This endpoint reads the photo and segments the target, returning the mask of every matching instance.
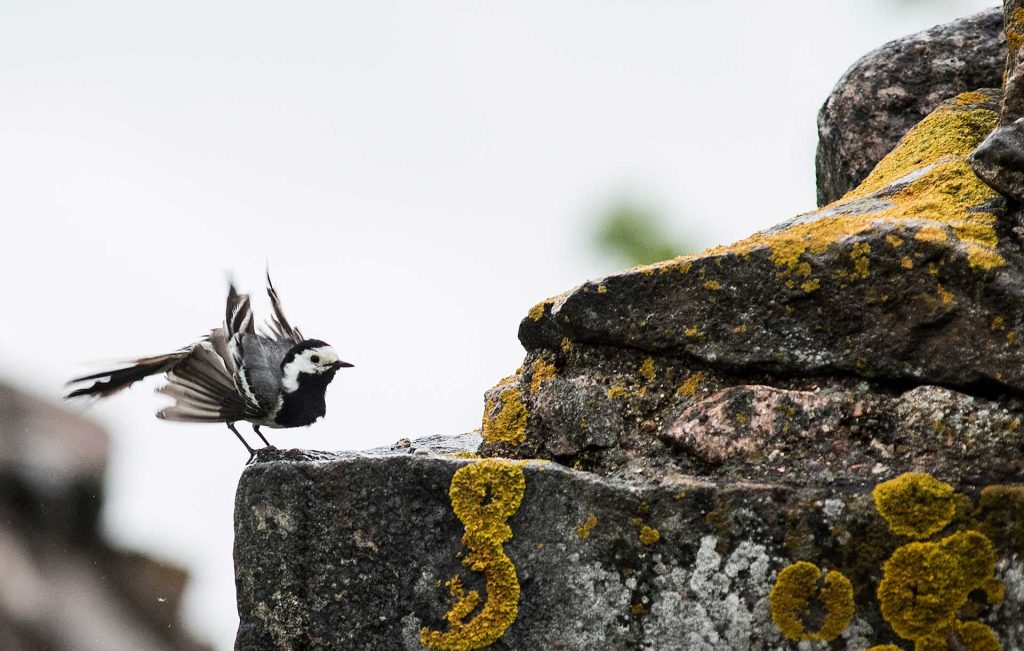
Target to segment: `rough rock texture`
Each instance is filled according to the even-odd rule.
[[[880,614],[873,588],[884,576],[884,562],[908,539],[892,533],[863,484],[838,481],[818,487],[748,482],[719,483],[670,474],[655,483],[626,483],[533,460],[514,467],[526,482],[521,504],[507,522],[514,534],[502,549],[515,567],[519,588],[516,618],[488,649],[649,650],[681,649],[704,651],[798,648],[784,638],[773,621],[769,596],[781,570],[799,560],[841,572],[853,582],[858,610],[830,647],[852,650],[899,640]],[[464,525],[453,512],[448,493],[457,470],[480,462],[430,454],[313,454],[291,451],[265,455],[242,476],[236,504],[236,570],[241,620],[237,649],[421,649],[421,629],[446,630],[445,614],[452,606],[446,582],[460,576],[462,585],[498,602],[512,598],[502,591],[483,593],[483,577],[460,563]],[[965,600],[964,618],[989,624],[1008,650],[1024,646],[1024,567],[1020,559],[1020,534],[1005,523],[1024,509],[1024,491],[989,486],[984,494],[965,485],[949,527],[934,539],[973,526],[991,534],[998,560],[990,577],[1003,583],[1006,596],[993,606],[981,592]]]
[[[971,155],[970,162],[975,173],[988,185],[1005,196],[1019,202],[1024,201],[1024,118],[1020,118],[1009,124],[997,127],[978,147]]]
[[[1024,255],[1008,202],[974,173],[967,158],[999,123],[1000,93],[973,84],[999,85],[999,75],[977,82],[964,67],[975,54],[1001,58],[992,13],[903,41],[891,49],[892,67],[855,68],[841,87],[852,93],[861,74],[884,85],[860,90],[879,119],[931,110],[911,129],[908,121],[855,189],[825,206],[734,244],[593,280],[536,305],[520,323],[524,365],[486,393],[479,448],[473,440],[416,442],[364,455],[265,451],[241,478],[236,506],[236,564],[241,620],[237,648],[470,649],[829,649],[859,651],[886,643],[922,651],[1024,649],[1024,346]],[[848,136],[857,153],[884,146],[868,128]],[[901,67],[921,83],[892,82]],[[838,153],[853,164],[861,154]]]
[[[818,205],[831,203],[859,184],[907,131],[942,102],[962,92],[1000,86],[1007,51],[1000,8],[993,9],[893,41],[864,56],[845,73],[818,113],[819,140],[816,160]]]

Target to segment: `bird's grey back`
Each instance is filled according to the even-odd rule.
[[[273,409],[281,392],[281,364],[287,353],[294,344],[287,341],[276,341],[257,334],[243,333],[241,336],[243,368],[245,369],[247,384],[264,410]]]

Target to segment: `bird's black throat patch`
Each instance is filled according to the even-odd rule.
[[[278,426],[286,428],[308,426],[326,414],[325,392],[327,387],[334,377],[336,371],[332,370],[320,374],[300,373],[297,378],[298,388],[293,392],[283,394],[281,406],[274,420]]]

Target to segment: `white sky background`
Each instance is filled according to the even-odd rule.
[[[170,351],[199,337],[222,320],[226,270],[232,270],[241,288],[261,293],[264,264],[268,258],[288,316],[310,336],[330,341],[356,368],[341,372],[328,392],[328,419],[308,429],[269,432],[277,446],[357,450],[426,434],[464,432],[479,426],[483,391],[521,363],[516,325],[534,303],[614,268],[589,250],[589,221],[620,196],[658,208],[679,235],[702,246],[728,242],[814,207],[815,113],[840,75],[856,58],[886,41],[995,4],[972,0],[734,0],[730,2],[304,2],[53,2],[0,0],[0,303],[0,373],[4,380],[56,400],[66,378],[95,369],[90,363]],[[192,574],[185,614],[200,634],[228,650],[237,624],[231,555],[233,494],[246,454],[225,427],[165,423],[151,417],[161,402],[150,385],[84,410],[115,436],[104,527],[113,541],[186,565]]]

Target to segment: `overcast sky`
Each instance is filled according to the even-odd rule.
[[[589,250],[590,221],[616,199],[631,198],[661,211],[678,235],[703,246],[730,241],[814,207],[815,113],[840,75],[857,57],[888,40],[995,4],[970,0],[617,1],[473,2],[180,2],[0,0],[0,218],[3,222],[0,340],[0,379],[56,400],[66,379],[102,361],[170,351],[192,341],[222,320],[227,270],[244,289],[259,291],[268,258],[288,316],[309,336],[327,340],[356,368],[341,372],[328,393],[328,417],[312,428],[269,432],[281,447],[360,449],[427,434],[463,432],[479,426],[483,391],[520,364],[517,323],[537,301],[613,269]],[[114,438],[104,530],[117,542],[189,567],[187,621],[220,649],[230,649],[237,621],[231,560],[233,494],[246,453],[224,426],[167,424],[151,417],[162,402],[149,385],[81,411],[109,428]]]

